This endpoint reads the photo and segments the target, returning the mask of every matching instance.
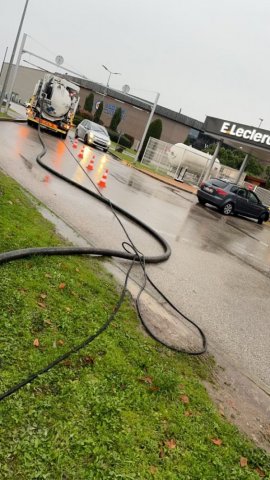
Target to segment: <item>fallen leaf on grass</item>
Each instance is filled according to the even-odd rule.
[[[65,307],[65,310],[68,312],[72,311],[71,310],[71,308],[69,307]]]
[[[153,473],[153,475],[157,473],[158,470],[156,466],[150,466],[149,470],[152,475]]]
[[[86,356],[82,358],[82,362],[87,365],[88,364],[89,364],[93,365],[94,363],[94,358],[90,356]]]
[[[146,383],[150,385],[154,382],[153,381],[152,377],[148,376],[143,377],[139,378],[139,382],[140,381],[144,383]]]
[[[263,470],[261,470],[258,466],[255,470],[255,471],[259,476],[259,477],[263,478],[267,476],[266,475]]]
[[[67,367],[73,366],[72,365],[72,361],[67,359],[67,360],[62,361],[62,365],[66,366]]]
[[[20,288],[18,291],[21,293],[26,293],[27,291],[28,290],[24,288]]]
[[[60,339],[60,340],[57,341],[57,343],[59,346],[63,346],[64,345],[64,341]]]
[[[51,325],[52,325],[52,322],[50,320],[46,319],[44,320],[44,324]]]
[[[79,268],[77,268],[75,269],[78,274],[80,272]]]
[[[188,410],[187,409],[184,413],[184,417],[185,416],[187,417],[192,416],[192,412]]]
[[[63,281],[62,283],[60,283],[58,288],[60,289],[64,289],[66,285]]]
[[[240,465],[242,468],[247,466],[248,461],[246,457],[241,457],[240,460]]]
[[[159,458],[163,458],[165,455],[164,450],[162,449],[160,449],[159,454]]]
[[[167,448],[172,449],[176,448],[176,443],[175,439],[169,439],[171,440],[167,440],[166,439],[165,444]]]
[[[217,446],[221,446],[223,442],[221,441],[223,440],[216,438],[218,439],[211,439],[212,443]]]
[[[46,299],[47,297],[47,295],[43,293],[41,293],[40,296],[41,299]]]
[[[153,385],[152,384],[149,388],[149,391],[154,391],[152,392],[158,391],[161,389],[157,386]]]
[[[34,338],[33,344],[35,347],[39,347],[40,345],[40,343],[37,337],[35,340]]]
[[[38,306],[40,306],[42,308],[46,308],[46,305],[42,302],[37,302]]]
[[[47,278],[52,278],[50,274],[49,273],[45,273],[44,277],[45,276]]]
[[[185,404],[188,404],[189,402],[189,397],[186,395],[181,395],[180,398],[181,402]]]

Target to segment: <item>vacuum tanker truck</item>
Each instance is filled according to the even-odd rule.
[[[177,143],[170,148],[168,152],[168,158],[170,165],[171,169],[176,171],[175,178],[182,180],[187,171],[188,172],[194,175],[199,179],[205,172],[208,166],[211,159],[211,155],[203,152],[191,147],[181,143]],[[216,159],[213,166],[211,173],[212,176],[216,177],[220,170],[220,163],[218,159]]]
[[[28,124],[31,125],[39,124],[45,128],[59,133],[65,139],[72,124],[73,119],[79,102],[79,94],[80,88],[75,84],[65,79],[52,74],[47,73],[36,85],[27,110]]]

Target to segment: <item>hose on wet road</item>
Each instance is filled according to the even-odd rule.
[[[39,165],[48,172],[89,195],[109,207],[123,230],[128,240],[122,243],[122,250],[103,249],[88,247],[44,247],[21,249],[0,253],[0,265],[9,262],[33,257],[38,255],[47,256],[80,255],[121,258],[130,261],[130,264],[125,279],[121,294],[117,303],[113,311],[106,322],[93,334],[86,337],[84,341],[73,347],[68,351],[43,368],[31,374],[26,378],[17,384],[0,394],[0,401],[8,397],[26,385],[32,382],[41,375],[47,372],[64,360],[87,346],[107,329],[115,317],[123,302],[127,288],[129,278],[132,270],[135,264],[139,264],[143,274],[143,280],[136,298],[136,306],[139,318],[148,334],[155,340],[172,350],[194,356],[201,355],[206,352],[207,346],[206,336],[200,327],[173,304],[155,284],[150,278],[146,270],[146,264],[156,264],[167,261],[171,254],[171,249],[167,241],[148,225],[121,207],[115,204],[103,195],[83,168],[71,150],[65,145],[74,159],[97,191],[97,193],[75,182],[44,163],[42,159],[46,154],[47,150],[43,137],[41,133],[39,124],[38,129],[39,140],[42,146],[41,152],[37,155],[36,160]],[[201,339],[202,345],[199,350],[187,350],[171,345],[164,340],[159,338],[151,329],[144,318],[140,302],[141,296],[146,287],[148,282],[158,294],[174,311],[179,316],[184,319],[196,329]],[[160,255],[146,256],[137,249],[121,220],[119,214],[127,219],[149,234],[161,247],[163,251]]]

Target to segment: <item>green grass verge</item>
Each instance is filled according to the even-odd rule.
[[[5,113],[1,112],[0,113],[0,118],[4,118],[2,119],[8,118],[6,119],[12,118],[12,117]]]
[[[137,169],[142,171],[146,171],[154,173],[166,178],[173,178],[170,176],[163,172],[165,171],[160,171],[156,168],[150,165],[146,165],[141,163],[142,162],[134,162],[134,159],[132,159],[123,153],[122,153],[114,151],[111,152],[121,160]]]
[[[123,160],[132,161],[130,162],[134,161],[135,155],[136,157],[136,152],[135,150],[123,147],[124,149],[124,151],[122,153],[115,150],[115,149],[118,145],[114,142],[111,142],[111,146],[109,150],[110,151],[120,159]]]
[[[0,451],[1,479],[97,480],[118,479],[224,480],[259,479],[259,471],[269,479],[270,460],[264,452],[256,448],[217,412],[201,383],[201,378],[208,375],[208,364],[195,358],[175,354],[155,343],[141,332],[131,301],[127,298],[121,310],[109,329],[91,345],[0,404]],[[109,274],[104,271],[101,262],[93,259],[69,257],[40,258],[19,261],[1,266],[0,273],[0,320],[1,324],[0,383],[1,392],[39,368],[83,339],[105,321],[116,303],[119,289]],[[33,202],[14,181],[0,173],[0,251],[33,246],[59,245],[63,242],[55,235],[53,226],[38,213]],[[247,457],[247,466],[240,467],[240,457]],[[33,345],[38,338],[39,348]]]

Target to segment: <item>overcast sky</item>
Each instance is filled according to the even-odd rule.
[[[270,83],[269,48],[270,0],[187,0],[94,0],[30,0],[22,32],[31,36],[25,48],[52,60],[58,53],[64,57],[66,64],[95,81],[105,84],[107,80],[107,73],[100,65],[105,64],[110,70],[123,74],[111,77],[110,86],[119,89],[125,84],[129,85],[133,94],[153,101],[156,91],[160,92],[159,104],[177,111],[182,107],[182,113],[203,121],[206,114],[257,126],[263,117],[262,128],[270,129],[270,116],[268,92]],[[2,19],[0,33],[0,63],[3,59],[7,45],[9,49],[8,60],[14,43],[25,0],[2,0]],[[38,60],[25,54],[25,59],[41,65]]]

